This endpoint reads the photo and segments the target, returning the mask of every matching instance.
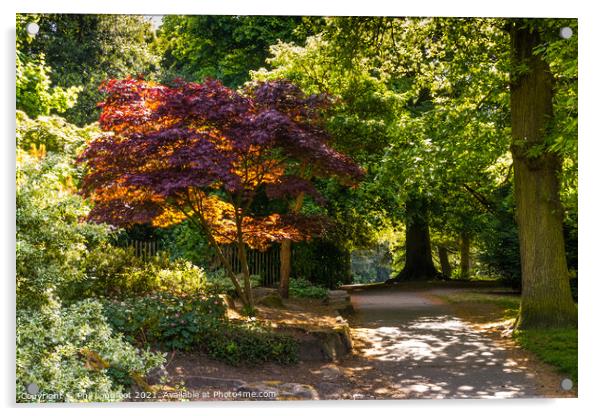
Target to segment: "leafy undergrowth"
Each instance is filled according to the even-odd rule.
[[[311,282],[305,279],[297,278],[299,279],[293,279],[290,281],[289,292],[291,297],[299,298],[303,298],[324,299],[328,296],[328,289],[320,286],[315,285]]]
[[[290,337],[273,332],[270,328],[250,318],[247,322],[232,321],[227,318],[225,306],[220,298],[214,295],[202,297],[185,297],[164,293],[159,293],[153,295],[126,299],[119,301],[104,301],[104,309],[108,321],[115,331],[122,333],[127,341],[140,346],[151,345],[162,350],[192,351],[196,349],[205,350],[211,357],[219,359],[233,365],[255,365],[268,361],[284,364],[294,363],[298,360],[297,343]]]
[[[568,375],[576,385],[578,373],[578,329],[530,329],[528,330],[517,330],[513,331],[513,337],[520,346],[536,355],[541,361],[553,366],[561,373]],[[520,297],[515,295],[467,291],[460,291],[438,296],[451,304],[475,305],[480,304],[493,305],[497,307],[491,319],[497,321],[502,321],[512,319],[518,315],[520,306]]]

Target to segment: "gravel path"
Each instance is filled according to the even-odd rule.
[[[358,353],[356,357],[345,361],[342,366],[350,370],[349,375],[359,383],[366,385],[365,398],[500,398],[539,397],[541,384],[536,372],[527,367],[528,359],[517,356],[516,351],[454,315],[449,305],[437,301],[426,291],[405,291],[390,288],[383,290],[352,291],[351,297],[356,313],[353,320],[353,335]],[[354,360],[358,366],[353,368]]]

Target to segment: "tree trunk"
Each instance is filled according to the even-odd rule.
[[[409,219],[406,228],[406,256],[404,269],[396,276],[394,280],[428,280],[439,276],[432,259],[427,209],[417,199],[410,199],[406,204],[406,209]]]
[[[540,56],[533,53],[533,48],[541,43],[537,29],[532,31],[520,23],[515,23],[511,30],[514,64],[527,69],[514,74],[511,85],[512,153],[514,164],[516,211],[519,234],[522,280],[522,298],[517,328],[563,327],[577,325],[577,310],[571,297],[563,234],[563,210],[560,202],[558,174],[561,168],[561,161],[558,155],[545,149],[546,126],[553,113],[553,79],[548,65]]]
[[[450,266],[449,259],[449,255],[448,251],[446,247],[442,245],[438,245],[438,254],[441,267],[442,275],[446,278],[450,278],[452,273],[451,264]]]
[[[289,296],[289,290],[291,267],[291,260],[292,244],[291,240],[283,240],[280,245],[280,274],[279,293],[282,298],[287,299]]]
[[[470,236],[466,233],[462,233],[460,243],[460,260],[461,278],[465,279],[469,278],[470,272]]]
[[[280,274],[279,293],[282,299],[288,299],[289,295],[290,275],[292,268],[291,262],[292,254],[292,240],[283,240],[280,246]],[[296,198],[291,208],[292,213],[298,213],[302,206],[304,195],[303,191]]]

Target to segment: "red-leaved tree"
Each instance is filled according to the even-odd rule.
[[[318,199],[322,198],[311,182],[303,177],[304,167],[311,166],[313,176],[334,176],[348,184],[356,183],[364,172],[349,158],[328,146],[328,135],[322,125],[321,112],[329,102],[326,96],[305,96],[295,85],[283,80],[255,84],[240,93],[209,79],[202,84],[179,82],[170,86],[130,78],[106,81],[102,86],[107,98],[102,104],[101,127],[106,133],[90,143],[79,158],[88,168],[81,191],[95,203],[89,220],[123,226],[138,223],[151,223],[156,226],[167,226],[187,219],[204,233],[213,247],[245,306],[253,308],[253,303],[246,247],[264,249],[274,242],[303,240],[320,233],[326,224],[323,218],[303,216],[299,213],[259,215],[253,212],[252,205],[258,194],[262,193],[273,199],[290,199],[302,194]],[[243,273],[236,274],[220,249],[222,244],[236,244]]]

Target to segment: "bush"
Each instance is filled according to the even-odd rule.
[[[121,396],[133,383],[133,377],[146,375],[149,370],[163,364],[164,356],[146,351],[140,352],[120,336],[113,333],[102,312],[102,306],[98,301],[86,300],[63,309],[56,304],[37,312],[17,313],[17,344],[16,348],[17,402],[105,401],[119,401]],[[34,382],[39,388],[39,392],[36,396],[28,394],[26,386]]]
[[[144,261],[135,255],[132,249],[116,247],[105,242],[87,253],[83,262],[84,277],[65,289],[65,296],[73,300],[83,297],[95,297],[102,296],[116,298],[124,298],[148,295],[157,292],[167,292],[172,294],[185,296],[202,295],[206,290],[206,279],[204,271],[188,262],[183,260],[170,261],[166,255],[155,256]]]
[[[214,294],[227,294],[233,298],[237,298],[238,296],[234,285],[231,280],[225,273],[223,269],[219,269],[216,271],[207,273],[206,278],[207,286],[207,292]],[[252,289],[253,288],[261,286],[262,281],[261,276],[255,275],[250,275]]]
[[[149,343],[164,349],[191,350],[198,348],[205,350],[210,356],[233,365],[246,364],[255,364],[267,361],[273,361],[285,364],[298,361],[297,344],[293,339],[287,336],[273,333],[270,328],[251,322],[245,323],[234,323],[227,320],[225,314],[225,306],[220,298],[215,295],[202,298],[179,297],[164,293],[147,297],[105,302],[105,314],[115,330],[125,334],[125,339],[133,343],[143,345]]]
[[[295,243],[293,246],[293,250],[291,262],[292,267],[291,274],[292,278],[300,278],[308,280],[315,284],[334,289],[339,282],[346,283],[352,283],[351,270],[351,258],[349,250],[333,242],[325,240],[316,239],[307,242]]]
[[[206,340],[205,347],[209,355],[233,365],[251,365],[271,361],[283,364],[289,364],[298,362],[298,343],[291,337],[286,335],[274,333],[271,329],[250,321],[249,323],[241,324],[229,323],[210,332]]]
[[[328,295],[328,289],[318,286],[313,285],[309,280],[296,278],[290,281],[289,290],[290,296],[298,298],[306,298],[325,299]]]
[[[81,263],[86,253],[90,241],[106,238],[108,234],[107,227],[78,221],[88,213],[88,206],[73,190],[73,178],[76,172],[68,158],[53,153],[39,159],[24,152],[18,152],[17,158],[16,229],[16,264],[17,308],[35,309],[47,304],[56,298],[59,287],[66,287],[83,278]]]
[[[123,334],[128,341],[143,345],[148,343],[164,349],[189,350],[199,345],[207,331],[225,321],[225,306],[220,298],[216,296],[200,297],[185,297],[177,296],[167,293],[160,293],[148,296],[126,299],[121,301],[115,300],[107,300],[104,304],[105,313],[112,327]]]

